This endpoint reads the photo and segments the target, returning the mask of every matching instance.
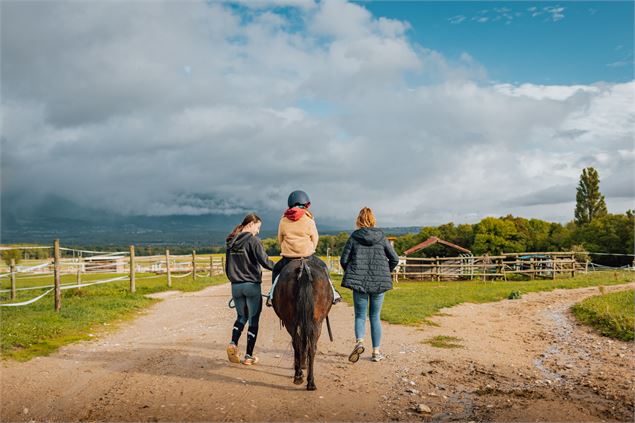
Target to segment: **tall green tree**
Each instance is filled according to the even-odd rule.
[[[600,193],[599,186],[599,176],[597,171],[592,167],[588,167],[582,172],[577,190],[576,198],[575,221],[578,225],[582,226],[590,223],[595,218],[607,215],[607,209],[604,196]]]
[[[481,220],[476,226],[474,243],[472,247],[473,252],[478,255],[486,253],[496,255],[502,252],[522,252],[526,250],[523,241],[523,237],[518,231],[512,219],[506,218],[502,218],[488,217]]]
[[[2,258],[5,263],[5,264],[10,265],[12,259],[15,260],[15,263],[18,264],[22,257],[22,253],[20,249],[16,249],[12,250],[6,250],[2,251]]]

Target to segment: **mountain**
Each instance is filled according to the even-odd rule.
[[[105,245],[146,244],[159,245],[163,244],[176,245],[223,245],[226,235],[244,218],[244,214],[173,215],[167,216],[125,216],[106,211],[80,206],[62,197],[51,195],[37,202],[26,202],[19,197],[2,195],[0,230],[0,242],[5,243],[27,242],[48,244],[57,238],[67,245]],[[263,220],[261,238],[271,237],[276,235],[280,212],[266,211],[258,214]],[[335,233],[345,229],[336,222],[320,221],[320,233]]]

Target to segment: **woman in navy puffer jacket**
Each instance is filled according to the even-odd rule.
[[[370,208],[365,207],[360,212],[356,222],[357,230],[352,233],[345,246],[341,256],[340,262],[344,272],[342,286],[351,289],[353,293],[355,316],[355,328],[356,344],[352,352],[349,356],[349,361],[356,362],[365,349],[363,343],[365,334],[366,314],[368,309],[371,329],[371,336],[373,349],[372,361],[380,361],[385,357],[380,353],[381,331],[380,314],[385,292],[392,289],[392,277],[391,273],[399,263],[399,259],[395,251],[381,230],[375,227],[376,220]]]

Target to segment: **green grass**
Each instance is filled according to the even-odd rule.
[[[437,348],[463,348],[463,345],[456,343],[461,341],[461,338],[450,336],[439,335],[429,339],[421,342],[430,345]]]
[[[143,296],[147,294],[169,290],[194,291],[210,286],[227,282],[226,276],[200,277],[194,282],[191,277],[173,278],[171,288],[167,287],[166,276],[150,279],[139,279],[152,274],[137,274],[136,294],[129,293],[129,280],[62,291],[62,307],[59,313],[54,312],[54,297],[52,292],[37,302],[26,306],[0,308],[0,353],[2,357],[24,361],[39,355],[47,355],[64,345],[77,341],[91,338],[90,334],[96,334],[116,327],[118,323],[132,318],[141,310],[157,301]],[[53,280],[48,278],[39,279],[18,279],[17,287],[49,285]],[[42,294],[43,290],[19,291],[15,302],[24,301]],[[93,274],[82,276],[82,282],[111,278],[113,274]],[[63,275],[62,283],[75,282],[75,275]],[[4,303],[8,303],[9,293],[0,293],[0,300]],[[10,283],[3,279],[1,285],[3,289],[9,287]]]
[[[631,272],[596,272],[583,275],[579,275],[574,278],[552,280],[498,281],[467,281],[445,282],[399,282],[394,285],[394,289],[386,294],[381,315],[381,319],[395,324],[418,325],[425,322],[429,317],[438,313],[440,309],[468,302],[473,303],[481,303],[497,301],[507,299],[511,291],[518,291],[521,295],[529,292],[548,291],[555,289],[570,289],[601,285],[610,285],[627,283],[635,281],[635,275]],[[342,287],[338,288],[346,302],[352,304],[352,291]],[[333,279],[336,285],[341,284],[341,276],[333,275]]]
[[[625,341],[633,341],[635,337],[635,290],[627,290],[591,297],[573,306],[572,311],[578,320],[593,327],[603,335]],[[600,292],[604,292],[601,288]]]

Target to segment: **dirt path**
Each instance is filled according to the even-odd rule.
[[[571,304],[598,292],[597,287],[530,294],[518,300],[477,305],[466,304],[445,310],[446,314],[433,319],[440,326],[404,327],[384,324],[383,349],[389,356],[387,361],[372,364],[367,355],[353,366],[346,359],[353,342],[353,310],[345,304],[334,307],[331,316],[336,342],[330,343],[325,333],[320,342],[316,370],[317,392],[308,392],[292,384],[292,353],[288,336],[270,309],[264,310],[256,352],[262,363],[252,367],[227,363],[225,349],[235,314],[226,306],[230,290],[228,284],[193,293],[175,293],[114,333],[99,335],[95,341],[78,343],[61,349],[58,353],[24,363],[6,362],[2,363],[0,417],[2,421],[245,421],[288,421],[292,420],[355,421],[413,420],[458,421],[599,421],[604,420],[633,421],[634,344],[608,340],[573,322],[567,310]],[[420,342],[436,335],[459,336],[463,349],[440,349]],[[429,406],[431,413],[418,413],[412,409],[418,404]],[[635,284],[609,287],[607,290],[633,289]]]

